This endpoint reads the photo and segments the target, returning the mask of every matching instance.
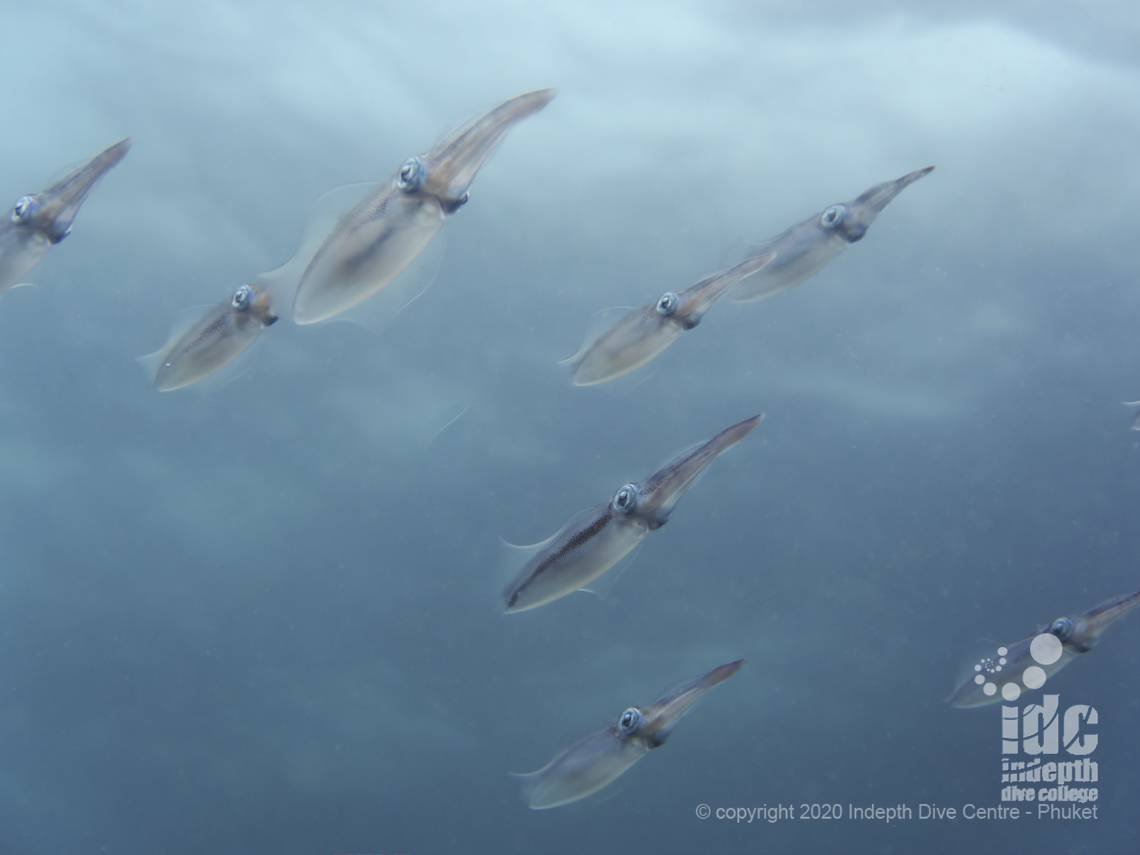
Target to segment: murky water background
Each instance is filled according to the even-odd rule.
[[[1132,852],[1137,828],[1140,626],[1126,622],[1056,681],[1059,693],[1100,709],[1101,819],[1090,823],[786,823],[748,827],[694,818],[696,804],[995,802],[999,785],[998,709],[955,711],[941,702],[976,652],[1137,585],[1135,441],[1122,400],[1140,397],[1135,244],[1138,19],[1128,4],[1038,15],[1025,3],[997,15],[976,3],[928,15],[904,6],[600,5],[280,4],[43,3],[6,7],[0,195],[14,201],[125,134],[136,141],[129,158],[96,189],[66,242],[0,310],[0,852],[247,853],[974,851]],[[181,308],[214,301],[292,255],[317,197],[337,185],[380,179],[455,125],[515,93],[555,85],[559,99],[511,133],[448,228],[435,285],[379,335],[347,324],[273,327],[239,368],[204,392],[154,394],[133,358],[158,346]],[[866,238],[803,288],[756,305],[720,304],[638,384],[612,391],[571,389],[555,361],[575,351],[596,309],[644,303],[741,258],[749,246],[831,203],[931,162],[938,170],[886,209]],[[758,410],[769,416],[753,438],[717,463],[602,601],[582,594],[522,616],[500,615],[500,538],[531,543],[686,445]],[[538,768],[563,746],[678,681],[741,655],[749,664],[679,726],[672,740],[599,797],[555,812],[527,812],[506,772]]]

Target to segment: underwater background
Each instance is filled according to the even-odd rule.
[[[1140,623],[1125,621],[1050,687],[1100,710],[1101,807],[1096,821],[702,823],[693,808],[806,802],[996,804],[999,785],[999,709],[952,709],[944,700],[979,652],[1140,585],[1136,563],[1139,445],[1122,401],[1140,397],[1136,231],[1140,16],[1132,4],[1037,4],[511,3],[43,2],[4,6],[0,191],[5,206],[124,135],[135,140],[130,156],[94,190],[69,237],[0,308],[0,854],[22,853],[855,852],[1135,853],[1140,795]],[[559,98],[511,132],[444,233],[430,290],[383,326],[277,324],[219,384],[158,395],[134,358],[157,348],[180,310],[215,301],[294,254],[319,196],[340,185],[382,180],[453,127],[513,94],[551,85]],[[929,163],[938,169],[886,209],[864,240],[803,286],[753,305],[725,302],[634,382],[612,389],[573,389],[556,361],[576,351],[597,309],[644,304],[741,259],[754,244],[834,202]],[[751,439],[718,461],[602,598],[581,594],[525,614],[503,616],[504,540],[531,543],[684,447],[758,411],[767,417]],[[675,683],[739,656],[748,661],[645,760],[600,795],[555,811],[528,811],[508,773],[537,769],[559,749]]]

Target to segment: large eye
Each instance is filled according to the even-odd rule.
[[[11,218],[13,222],[21,223],[26,221],[30,217],[34,202],[31,196],[23,196],[17,202],[13,208],[11,214]]]
[[[666,292],[658,300],[655,308],[657,313],[664,317],[668,317],[674,314],[679,300],[678,295],[674,292]]]
[[[631,735],[637,732],[640,728],[643,722],[643,716],[640,710],[634,706],[624,711],[619,720],[619,729],[623,735]]]
[[[423,173],[424,171],[422,163],[418,158],[410,158],[400,168],[397,178],[397,186],[406,192],[410,192],[419,188],[423,182]]]
[[[249,309],[253,296],[253,289],[248,285],[242,285],[234,294],[231,300],[231,306],[238,311],[245,311]]]
[[[1055,620],[1050,626],[1048,631],[1062,641],[1066,641],[1073,631],[1073,624],[1072,620],[1066,617],[1062,617]]]
[[[626,484],[616,492],[612,501],[612,506],[616,511],[628,514],[634,510],[636,503],[638,490],[635,484]]]
[[[820,217],[819,222],[822,227],[829,230],[835,228],[842,223],[848,211],[844,205],[838,204],[831,206],[824,210]]]

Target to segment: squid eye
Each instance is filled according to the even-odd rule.
[[[643,716],[641,712],[638,708],[632,707],[624,711],[619,720],[619,727],[623,735],[630,735],[636,732],[641,726],[643,722]]]
[[[658,299],[656,306],[657,313],[664,317],[668,317],[674,314],[679,300],[678,295],[674,292],[667,292]]]
[[[406,192],[410,192],[419,188],[423,182],[423,166],[421,162],[418,158],[410,158],[400,168],[397,179],[397,186]]]
[[[34,201],[31,196],[23,196],[17,202],[13,208],[11,214],[12,221],[19,223],[25,222],[30,216],[33,206]]]
[[[632,512],[636,504],[637,494],[637,487],[633,484],[627,484],[617,491],[612,501],[612,505],[615,510],[627,514]]]
[[[252,289],[249,285],[242,285],[234,294],[231,300],[231,304],[233,308],[239,311],[245,311],[249,309],[252,299],[253,294]]]
[[[843,222],[847,212],[846,206],[838,204],[831,206],[824,210],[820,217],[819,221],[821,226],[826,229],[833,229]]]
[[[1066,617],[1062,617],[1055,620],[1051,625],[1049,629],[1050,633],[1056,636],[1059,640],[1064,641],[1072,634],[1073,628],[1072,620]]]

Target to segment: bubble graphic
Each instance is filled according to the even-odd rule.
[[[1063,650],[1062,642],[1054,635],[1050,633],[1041,633],[1032,639],[1030,646],[1030,652],[1033,659],[1040,665],[1050,665],[1056,663],[1061,657]]]
[[[999,691],[998,679],[1006,680],[1000,686],[1001,697],[1010,702],[1016,701],[1024,691],[1030,691],[1041,688],[1046,683],[1047,673],[1038,665],[1050,665],[1058,661],[1063,653],[1063,645],[1057,637],[1050,633],[1041,633],[1033,638],[1030,644],[1030,655],[1039,664],[1026,667],[1018,677],[1008,678],[1003,675],[999,677],[1005,666],[1019,667],[1019,663],[1010,664],[1008,659],[1009,649],[1005,645],[996,649],[997,658],[985,655],[974,667],[974,684],[980,687],[985,697],[994,697]]]
[[[1024,672],[1022,677],[1022,681],[1027,688],[1031,690],[1037,689],[1044,685],[1046,678],[1046,674],[1043,669],[1035,665],[1027,668]]]

